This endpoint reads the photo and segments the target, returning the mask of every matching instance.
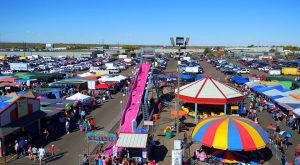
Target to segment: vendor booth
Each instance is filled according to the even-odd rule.
[[[148,141],[148,134],[138,133],[121,133],[120,132],[119,137],[115,146],[119,148],[119,147],[123,148],[126,152],[130,159],[132,159],[137,162],[140,163],[147,161],[148,157],[148,148],[149,150]]]
[[[65,99],[68,100],[74,100],[81,101],[83,103],[90,103],[92,101],[92,97],[90,96],[88,96],[78,92],[78,93],[75,94]]]

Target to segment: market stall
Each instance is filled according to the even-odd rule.
[[[74,100],[81,101],[83,103],[90,103],[92,101],[92,97],[90,96],[88,96],[78,92],[78,93],[75,94],[65,99],[68,100]]]
[[[148,160],[148,153],[150,144],[149,146],[148,143],[148,134],[140,133],[120,133],[117,141],[115,146],[118,148],[123,148],[125,152],[126,150],[127,156],[130,156],[130,158],[141,164],[142,163]]]

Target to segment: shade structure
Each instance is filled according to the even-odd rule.
[[[171,111],[171,115],[176,117],[179,116],[180,117],[188,115],[186,114],[188,113],[182,110],[180,110],[177,112],[176,110],[172,110],[174,111]]]
[[[292,137],[292,133],[288,131],[281,131],[279,134],[285,137],[290,138]]]
[[[216,116],[208,118],[204,120],[197,124],[192,133],[193,141],[200,143],[205,146],[210,147],[217,149],[235,151],[250,151],[265,148],[267,143],[269,142],[268,135],[261,127],[250,120],[245,118],[234,116],[228,116]]]
[[[110,85],[105,83],[102,83],[98,84],[94,87],[97,89],[108,89],[112,86]]]
[[[244,99],[244,95],[240,92],[239,91],[211,78],[210,76],[206,76],[205,78],[196,81],[183,86],[179,88],[179,96],[178,98],[182,101],[187,102],[201,104],[205,104],[222,105],[230,103],[240,102]],[[178,91],[176,89],[176,93],[178,97]]]
[[[231,151],[217,150],[211,153],[212,157],[213,157],[220,161],[220,162],[227,163],[237,163],[241,162],[245,160],[245,156],[236,152]]]

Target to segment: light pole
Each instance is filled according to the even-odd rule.
[[[121,109],[121,113],[123,110],[123,101],[121,99],[120,103]]]

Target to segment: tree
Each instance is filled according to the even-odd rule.
[[[110,46],[106,44],[104,46],[103,44],[103,49],[108,50]]]
[[[210,53],[211,52],[209,48],[205,48],[204,51],[204,55],[206,55]]]

